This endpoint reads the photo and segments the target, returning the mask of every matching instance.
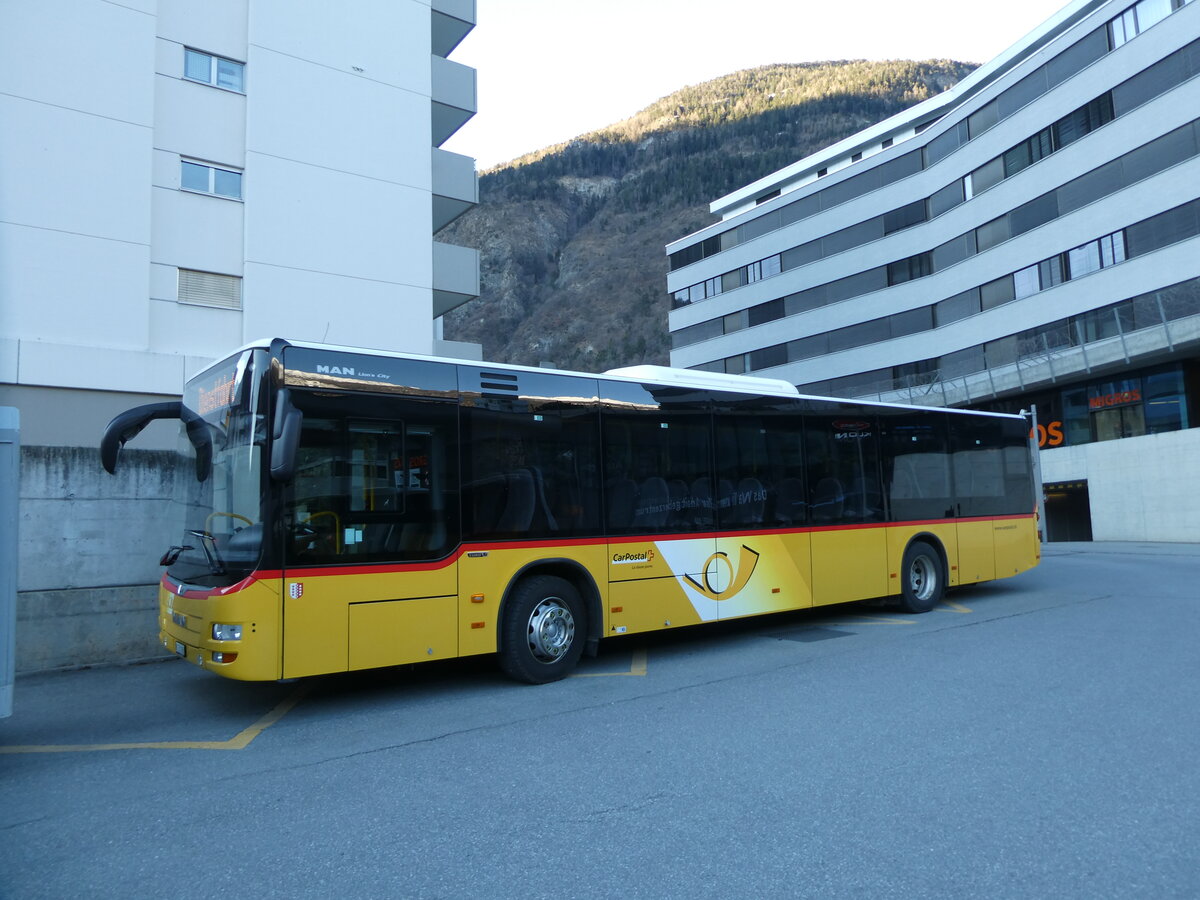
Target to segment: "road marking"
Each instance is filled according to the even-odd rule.
[[[143,749],[240,750],[244,749],[268,728],[289,713],[311,689],[311,683],[305,683],[289,696],[254,723],[227,741],[176,741],[79,745],[50,745],[0,746],[0,754],[23,754],[85,752]]]
[[[832,623],[829,624],[852,625],[867,625],[871,626],[882,625],[911,625],[916,624],[916,621],[891,617],[878,617],[863,615],[856,615],[851,617],[852,621]]]
[[[972,613],[973,610],[965,606],[944,599],[941,604],[937,609],[941,611],[944,611],[960,613]],[[945,609],[942,607],[949,607],[949,609]]]
[[[645,676],[647,672],[647,652],[644,648],[633,652],[630,670],[619,672],[581,673],[573,673],[567,677],[575,678],[598,677],[612,677]]]

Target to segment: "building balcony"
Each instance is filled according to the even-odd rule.
[[[474,27],[477,21],[475,0],[432,0],[431,52],[438,56],[447,57]]]
[[[1129,369],[1132,365],[1146,365],[1169,359],[1200,346],[1200,313],[1185,314],[1177,318],[1164,315],[1159,322],[1128,332],[1123,331],[1115,312],[1116,335],[1085,342],[1082,328],[1076,327],[1077,340],[1069,344],[1070,336],[1064,332],[1054,342],[1044,333],[1039,341],[1033,341],[1011,362],[975,372],[946,377],[939,372],[931,373],[919,384],[900,386],[893,383],[881,383],[875,391],[857,394],[858,398],[921,405],[958,407],[1045,389],[1058,382],[1070,383],[1088,375],[1103,375]]]
[[[434,147],[432,151],[432,230],[435,234],[479,202],[478,181],[475,170],[475,164],[472,158]]]
[[[480,255],[477,250],[434,241],[433,246],[433,317],[438,318],[479,295],[480,272]]]
[[[432,146],[439,147],[477,112],[476,73],[474,69],[433,54],[431,58],[431,106]]]

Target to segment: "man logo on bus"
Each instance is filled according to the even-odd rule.
[[[703,583],[699,582],[691,576],[685,576],[685,580],[698,592],[708,599],[718,601],[730,599],[737,594],[747,585],[757,565],[759,553],[742,544],[736,572],[726,552],[719,551],[711,555],[705,563],[702,577]],[[714,585],[714,581],[728,581],[727,586],[720,590]],[[721,569],[727,570],[722,574]]]

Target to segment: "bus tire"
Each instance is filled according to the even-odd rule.
[[[931,545],[922,541],[915,541],[909,545],[904,554],[901,571],[901,582],[902,592],[899,604],[901,610],[908,613],[923,613],[931,610],[940,603],[945,591],[945,579],[943,563],[939,554]]]
[[[509,677],[531,684],[541,684],[561,679],[575,667],[582,654],[586,640],[587,620],[583,602],[577,590],[567,580],[551,575],[537,575],[520,580],[506,602],[501,631],[500,667]]]

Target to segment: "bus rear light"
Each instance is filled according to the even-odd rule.
[[[212,626],[212,639],[218,641],[237,641],[242,639],[242,626],[238,625],[214,623]]]
[[[211,653],[211,660],[215,663],[230,663],[236,660],[238,654],[235,652],[225,652],[215,651]]]

